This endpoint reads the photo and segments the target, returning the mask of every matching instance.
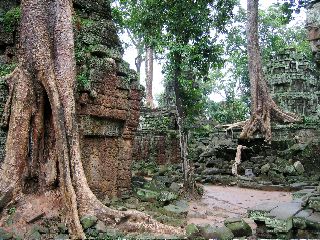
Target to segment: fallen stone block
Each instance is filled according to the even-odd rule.
[[[279,203],[277,202],[270,202],[268,203],[263,203],[256,206],[248,210],[248,212],[249,218],[253,219],[255,221],[260,221],[264,222],[268,213],[277,207],[278,207]]]
[[[252,230],[248,223],[243,220],[244,219],[238,218],[229,218],[224,221],[224,225],[228,228],[230,229],[234,236],[235,237],[247,237],[252,235]]]
[[[294,200],[297,199],[301,198],[307,195],[312,193],[313,191],[314,193],[314,189],[302,189],[302,190],[292,193],[292,197]]]
[[[274,230],[274,232],[280,233],[284,233],[288,232],[292,229],[293,225],[293,221],[292,220],[295,215],[300,211],[301,211],[302,207],[300,202],[291,202],[289,203],[283,203],[279,204],[276,208],[272,209],[267,215],[265,219],[266,226],[269,228]]]
[[[315,212],[313,213],[309,216],[305,218],[306,220],[307,229],[320,230],[320,214],[319,212]]]
[[[309,198],[308,203],[309,208],[314,209],[316,211],[320,211],[320,196],[313,196]]]
[[[306,221],[307,222],[306,218],[310,216],[313,212],[311,209],[305,209],[307,210],[303,210],[296,214],[293,218],[293,227],[295,228],[302,229],[306,229],[307,227]]]
[[[224,226],[225,227],[218,227],[212,226],[208,224],[209,225],[206,225],[200,229],[201,237],[205,238],[206,239],[213,239],[226,240],[230,240],[234,238],[234,236],[231,230]]]

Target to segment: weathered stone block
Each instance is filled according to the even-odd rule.
[[[297,202],[292,202],[288,203],[284,203],[280,204],[275,208],[268,213],[266,217],[265,222],[267,227],[273,229],[274,232],[288,232],[292,229],[293,225],[293,221],[292,220],[294,215],[298,213],[302,208],[301,203]]]
[[[311,215],[313,211],[309,209],[306,209],[301,211],[293,217],[293,225],[295,228],[302,229],[306,229],[307,227],[307,219],[305,219]]]
[[[300,161],[298,161],[294,163],[294,166],[297,172],[297,173],[302,174],[303,174],[305,170],[304,167]]]
[[[319,213],[320,209],[320,196],[313,196],[309,198],[308,202],[308,206],[316,211],[318,211]]]
[[[255,221],[260,221],[264,222],[265,221],[268,214],[269,213],[274,209],[278,207],[279,203],[275,202],[270,203],[270,202],[266,203],[263,203],[256,206],[248,210],[248,213],[249,217]]]
[[[89,116],[82,116],[84,117],[80,117],[80,125],[82,129],[82,134],[85,136],[107,137],[117,137],[121,136],[123,129],[123,122],[119,122],[113,121],[109,119],[100,118]]]
[[[224,225],[231,230],[235,238],[236,237],[247,237],[252,235],[252,230],[248,223],[246,222],[242,219],[237,218],[233,218],[231,219],[227,219],[224,221]]]

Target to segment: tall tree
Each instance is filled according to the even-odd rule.
[[[116,22],[121,29],[128,34],[131,42],[137,50],[137,56],[135,59],[136,68],[139,78],[141,74],[141,66],[143,61],[145,61],[145,66],[146,98],[146,105],[152,108],[154,107],[152,88],[153,78],[153,67],[155,51],[153,42],[153,36],[158,35],[152,30],[157,28],[153,27],[147,30],[145,30],[143,35],[139,30],[139,26],[142,19],[146,17],[152,16],[152,9],[148,9],[148,1],[144,0],[115,0],[115,6],[113,9],[113,13]],[[157,22],[157,19],[153,19],[153,24]]]
[[[194,192],[194,182],[192,179],[192,171],[188,156],[188,134],[193,117],[197,116],[203,109],[204,102],[209,91],[203,87],[208,79],[208,73],[210,68],[221,64],[221,45],[217,44],[217,33],[222,32],[227,21],[231,15],[235,1],[216,0],[216,1],[209,0],[189,1],[163,1],[162,4],[154,3],[155,15],[162,20],[161,29],[162,35],[159,41],[167,52],[167,59],[164,70],[167,83],[173,91],[174,100],[177,111],[177,122],[179,130],[181,156],[183,163],[184,187],[189,192]]]
[[[154,52],[153,47],[149,46],[147,46],[146,49],[145,65],[146,75],[146,103],[148,107],[153,108],[154,106],[152,89],[153,87],[153,70],[154,56]]]
[[[6,120],[9,124],[6,152],[6,156],[0,171],[0,210],[11,200],[15,198],[25,191],[27,181],[34,171],[39,171],[39,184],[45,181],[45,176],[53,169],[45,169],[50,165],[59,175],[59,187],[64,206],[63,213],[72,239],[82,239],[86,238],[79,220],[84,215],[95,215],[100,220],[117,226],[121,229],[132,231],[142,229],[155,233],[181,233],[181,230],[166,226],[152,219],[147,215],[134,211],[121,212],[108,208],[99,201],[89,188],[83,169],[80,154],[79,136],[76,118],[75,101],[75,66],[71,0],[22,0],[21,5],[22,12],[21,27],[21,48],[18,67],[6,79],[10,87],[10,95],[6,108]],[[44,192],[48,190],[44,184],[40,190]],[[45,147],[49,155],[43,154]],[[54,158],[48,157],[53,154]],[[56,143],[53,147],[51,143]]]
[[[224,102],[207,101],[207,113],[216,120],[221,123],[226,123],[230,124],[239,121],[245,120],[250,110],[250,82],[248,70],[248,58],[246,36],[246,25],[247,19],[246,10],[239,4],[235,15],[231,20],[227,27],[228,31],[225,37],[221,38],[224,43],[224,49],[225,63],[221,71],[212,71],[210,75],[213,85],[213,92],[217,94],[223,93]],[[294,25],[289,20],[282,4],[276,3],[264,10],[259,9],[259,42],[261,49],[262,61],[263,65],[267,64],[271,56],[275,53],[279,53],[289,48],[293,48],[302,53],[310,59],[312,56],[304,21],[299,21],[295,20]]]
[[[251,88],[251,117],[244,127],[242,132],[239,138],[245,139],[250,138],[258,129],[264,136],[266,141],[271,141],[271,119],[288,123],[300,121],[299,117],[292,113],[285,112],[278,107],[276,103],[272,100],[262,68],[262,61],[259,44],[258,31],[258,10],[259,0],[247,0],[247,40],[248,62],[249,75]]]

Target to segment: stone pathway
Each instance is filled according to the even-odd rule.
[[[252,208],[257,205],[263,203],[270,203],[276,201],[279,203],[287,203],[292,200],[291,193],[286,192],[266,191],[233,187],[214,186],[208,185],[204,187],[204,195],[201,199],[190,203],[188,218],[188,223],[203,224],[209,224],[219,226],[223,226],[223,221],[228,218],[240,217],[245,219],[247,216],[247,210]],[[255,229],[254,223],[248,219],[249,224]]]

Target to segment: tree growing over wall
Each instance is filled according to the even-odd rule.
[[[227,26],[228,31],[223,38],[224,46],[224,55],[225,63],[222,69],[211,71],[210,77],[213,83],[213,92],[217,94],[223,94],[224,102],[220,102],[208,101],[206,110],[208,115],[220,123],[226,123],[230,124],[238,121],[242,121],[246,119],[250,109],[250,82],[248,70],[248,59],[246,35],[246,27],[247,17],[245,9],[238,5],[235,15]],[[265,10],[260,9],[258,13],[259,29],[259,43],[261,48],[262,64],[264,65],[269,62],[270,57],[275,53],[279,53],[289,48],[295,48],[298,52],[302,53],[311,59],[311,51],[307,37],[307,33],[304,21],[295,21],[294,26],[289,25],[289,20],[287,16],[287,12],[283,9],[283,5],[279,3],[275,3]]]
[[[21,5],[22,18],[21,23],[21,46],[18,66],[11,74],[5,77],[9,85],[10,95],[7,102],[3,121],[8,124],[8,135],[6,149],[6,156],[0,171],[0,211],[4,208],[7,203],[21,194],[34,191],[29,184],[36,184],[38,192],[43,193],[48,190],[46,184],[46,177],[51,170],[59,173],[58,185],[63,203],[63,214],[69,230],[70,236],[74,239],[84,239],[85,237],[80,221],[81,216],[94,215],[102,221],[116,226],[125,231],[137,231],[141,229],[155,233],[179,234],[183,231],[162,224],[152,219],[147,215],[134,211],[121,212],[108,208],[99,201],[89,188],[80,157],[79,135],[76,118],[75,101],[75,70],[74,45],[72,19],[72,3],[68,0],[22,0]],[[34,176],[39,177],[33,182]]]
[[[247,0],[247,39],[248,61],[248,65],[250,81],[251,97],[251,116],[245,125],[239,138],[246,139],[250,138],[258,129],[264,136],[266,141],[271,141],[271,119],[288,123],[300,121],[299,117],[292,113],[285,112],[278,107],[276,103],[272,100],[262,68],[262,61],[259,44],[258,31],[258,8],[259,0]]]

